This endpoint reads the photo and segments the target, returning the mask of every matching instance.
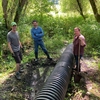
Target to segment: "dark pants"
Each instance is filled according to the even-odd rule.
[[[46,48],[45,47],[44,42],[41,40],[35,40],[34,42],[35,54],[35,58],[38,59],[38,47],[40,46],[45,54],[47,55],[47,58],[51,58],[50,57]]]
[[[83,55],[80,55],[80,59],[79,60],[78,55],[74,55],[75,59],[76,66],[76,70],[78,70],[78,62],[79,64],[79,72],[80,70],[80,60],[82,56]]]
[[[13,56],[16,63],[21,63],[22,58],[22,54],[21,51],[16,51],[18,52],[14,52],[14,55],[16,56]]]

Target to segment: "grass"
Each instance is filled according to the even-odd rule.
[[[100,71],[100,62],[98,62],[98,68]]]

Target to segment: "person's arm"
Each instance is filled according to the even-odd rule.
[[[31,31],[31,35],[33,39],[34,39],[38,38],[35,36],[37,35],[33,33],[32,28]]]
[[[14,54],[14,53],[11,46],[11,39],[8,33],[7,37],[8,47],[11,53]]]
[[[79,38],[81,42],[81,46],[86,46],[86,44],[84,36],[80,35],[82,36],[79,36]]]
[[[20,48],[23,54],[25,52],[23,47],[19,39]]]
[[[17,33],[19,40],[19,44],[21,48],[23,48],[21,42],[20,41],[20,37],[18,33],[17,31]]]
[[[39,28],[40,32],[41,33],[37,34],[35,35],[40,38],[44,36],[44,33],[41,27]]]
[[[13,50],[12,50],[10,42],[8,42],[8,47],[11,53],[14,54]]]
[[[19,40],[20,47],[23,48],[21,42]]]

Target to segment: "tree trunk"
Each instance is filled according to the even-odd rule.
[[[84,17],[83,10],[81,4],[79,0],[76,0],[79,8],[79,12],[80,14],[84,19],[85,21],[85,15]]]
[[[3,16],[5,23],[5,27],[8,29],[10,29],[10,24],[12,21],[16,21],[18,23],[20,16],[24,8],[24,12],[28,4],[28,0],[12,0],[11,2],[8,0],[2,0]]]
[[[2,0],[2,4],[3,12],[3,16],[5,23],[5,27],[8,28],[7,21],[7,10],[8,0]]]
[[[19,21],[20,16],[24,7],[24,6],[28,4],[28,2],[27,4],[28,0],[19,0],[18,6],[17,7],[16,14],[14,20],[17,24]]]
[[[89,0],[92,8],[93,10],[94,15],[98,23],[99,21],[100,23],[100,14],[98,13],[98,9],[97,8],[94,0]]]

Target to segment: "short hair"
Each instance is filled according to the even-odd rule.
[[[78,29],[80,32],[80,28],[79,27],[75,27],[74,29]]]
[[[37,23],[39,22],[37,20],[33,20],[32,23],[36,22]]]

